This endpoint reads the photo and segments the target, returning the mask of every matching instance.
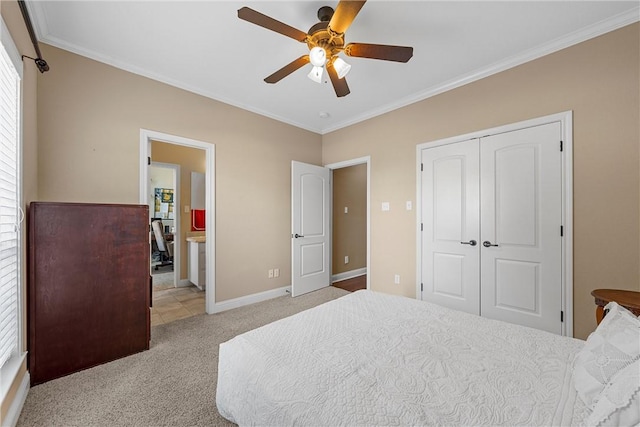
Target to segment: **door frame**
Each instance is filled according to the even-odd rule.
[[[206,256],[206,273],[205,306],[206,313],[211,314],[216,312],[215,259],[215,144],[183,137],[141,128],[139,146],[140,160],[139,166],[140,204],[147,204],[148,165],[150,153],[151,141],[155,141],[205,150],[206,159],[206,181],[205,208],[207,213],[205,221]],[[176,207],[182,210],[182,205]]]
[[[324,167],[331,169],[332,174],[334,169],[339,169],[362,164],[367,164],[367,181],[366,196],[367,200],[366,209],[366,265],[367,276],[366,281],[366,289],[371,290],[371,254],[370,245],[371,239],[370,226],[371,222],[370,217],[371,212],[370,195],[371,181],[370,177],[371,173],[371,156],[365,156],[353,159],[329,164]],[[331,236],[330,241],[330,260],[332,260],[333,237],[333,213],[330,217]],[[331,180],[331,195],[330,199],[331,207],[331,212],[333,212],[333,180]],[[332,270],[332,265],[330,267]]]
[[[157,162],[151,161],[150,167],[154,167],[167,169],[171,169],[173,172],[174,198],[174,223],[175,231],[174,235],[180,235],[181,228],[180,225],[181,217],[180,212],[182,210],[178,209],[180,206],[180,165],[171,163]],[[180,286],[179,281],[181,256],[182,256],[179,243],[178,245],[174,245],[173,255],[174,259],[174,281],[173,279],[174,288]],[[146,186],[147,195],[150,195],[150,188]],[[147,198],[147,206],[150,202]],[[152,216],[150,211],[150,218],[154,217]]]
[[[562,335],[573,337],[573,195],[573,136],[572,129],[573,115],[571,110],[550,115],[473,132],[465,134],[418,144],[416,148],[416,285],[416,298],[421,300],[422,292],[422,279],[421,275],[422,255],[422,205],[421,154],[422,150],[442,145],[451,144],[531,127],[557,122],[561,123],[562,157],[562,222],[563,228],[562,251],[561,306],[564,313],[564,320],[562,324]]]

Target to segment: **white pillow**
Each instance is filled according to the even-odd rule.
[[[593,411],[587,421],[587,425],[594,426],[637,426],[640,422],[640,359],[636,359],[636,361],[629,365],[621,371],[616,374],[612,380],[606,385],[598,399]]]
[[[576,356],[574,362],[574,386],[579,396],[588,408],[593,409],[598,397],[604,388],[614,375],[629,365],[640,357],[640,320],[634,316],[631,312],[614,302],[610,302],[605,308],[608,312],[597,328],[588,338],[584,347]]]

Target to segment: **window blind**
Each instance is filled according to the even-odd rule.
[[[11,356],[18,351],[18,340],[19,330],[18,325],[19,257],[18,190],[18,166],[19,90],[20,78],[4,47],[0,44],[0,369]]]

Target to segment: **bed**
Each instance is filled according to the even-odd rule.
[[[592,400],[585,403],[576,390],[573,379],[574,365],[578,355],[589,350],[583,341],[459,312],[422,301],[368,291],[359,291],[238,336],[220,345],[216,404],[221,415],[239,425],[576,425],[588,423],[593,412]]]

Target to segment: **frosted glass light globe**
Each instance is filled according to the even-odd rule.
[[[310,79],[317,83],[322,83],[323,67],[320,67],[314,66],[308,76]]]
[[[333,65],[337,73],[339,79],[340,78],[341,79],[345,77],[348,73],[351,67],[351,65],[347,63],[343,60],[340,58],[336,58]]]
[[[323,48],[319,47],[316,46],[310,50],[309,56],[311,64],[315,66],[316,67],[321,67],[325,65],[326,61],[326,52]]]

